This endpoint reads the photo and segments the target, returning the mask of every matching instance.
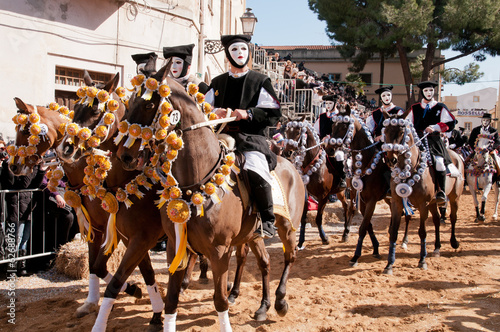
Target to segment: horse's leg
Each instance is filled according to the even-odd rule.
[[[284,254],[285,262],[284,267],[280,281],[275,293],[276,296],[275,309],[280,316],[285,316],[288,311],[288,304],[285,299],[286,293],[286,286],[289,276],[290,271],[296,258],[296,247],[295,240],[296,236],[290,225],[290,227],[280,227],[278,231],[284,247]],[[281,223],[287,222],[282,217]]]
[[[494,213],[492,217],[495,221],[496,220],[498,216],[498,209],[500,198],[500,192],[497,181],[493,186],[494,186],[495,202],[495,204]]]
[[[231,303],[235,303],[236,298],[240,295],[240,286],[244,268],[249,250],[249,246],[245,244],[237,246],[236,253],[237,266],[235,274],[234,282],[227,300]]]
[[[198,256],[197,254],[191,252],[189,255],[189,258],[187,266],[185,270],[180,292],[182,294],[188,287],[191,281],[192,272],[193,272]]]
[[[483,191],[483,193],[481,199],[481,207],[479,221],[485,221],[485,206],[489,192],[490,192],[492,185],[492,175],[489,175],[488,179],[487,183],[488,182]]]
[[[199,281],[202,284],[208,284],[209,280],[207,275],[209,264],[208,265],[208,260],[205,256],[200,254],[199,257],[200,272]]]
[[[301,217],[301,221],[299,238],[298,247],[301,251],[304,247],[305,238],[306,224],[308,208],[308,195],[306,190],[305,199],[305,200],[303,212]]]
[[[96,332],[100,331],[104,332],[106,328],[108,317],[119,292],[124,289],[126,279],[128,278],[133,271],[144,258],[147,253],[148,248],[153,247],[156,242],[156,238],[151,244],[151,246],[147,246],[138,239],[131,238],[121,262],[115,274],[107,286],[104,294],[104,298],[101,304],[98,315],[93,327],[92,331]]]
[[[389,228],[390,242],[389,246],[388,259],[388,263],[384,269],[383,273],[391,275],[393,274],[393,266],[395,262],[396,254],[396,248],[398,232],[400,224],[402,210],[403,210],[402,206],[393,198],[391,201],[391,220]]]
[[[352,222],[352,219],[354,215],[354,209],[353,202],[351,199],[348,203],[345,194],[345,190],[338,193],[337,192],[337,197],[341,203],[343,208],[344,224],[344,231],[343,233],[341,242],[348,242],[349,235],[350,231],[350,226]],[[349,219],[349,210],[352,210],[351,216]]]
[[[420,217],[420,224],[418,233],[419,233],[421,249],[420,250],[420,258],[418,266],[424,270],[428,269],[427,268],[427,263],[424,261],[427,255],[426,244],[426,225],[425,225],[428,215],[428,207],[423,204],[419,207]],[[434,253],[439,255],[438,240],[440,248],[439,233],[440,219],[436,204],[433,204],[430,208],[431,210],[433,221],[436,231],[436,247]]]
[[[323,213],[326,206],[326,204],[328,200],[328,196],[318,199],[318,206],[317,215],[315,220],[321,240],[322,240],[322,244],[327,245],[329,244],[329,241],[325,233],[322,225],[323,217]]]
[[[408,232],[409,226],[411,219],[411,215],[405,215],[405,223],[406,221],[405,227],[405,231],[402,243],[401,245],[402,249],[407,250],[408,240]]]
[[[356,248],[355,253],[353,257],[349,262],[351,266],[356,266],[358,262],[359,257],[361,257],[362,251],[362,245],[367,232],[370,232],[370,236],[372,240],[374,250],[373,251],[373,256],[380,256],[378,252],[379,243],[378,242],[373,231],[373,228],[371,224],[371,220],[376,204],[376,200],[369,200],[365,205],[363,209],[364,210],[362,223],[361,224],[359,230],[358,242]],[[371,233],[373,233],[373,238],[371,234]]]
[[[456,226],[457,217],[458,205],[458,198],[454,198],[456,199],[450,200],[450,205],[451,209],[450,213],[451,233],[450,243],[453,249],[458,249],[459,245],[459,243],[456,238],[455,232]]]
[[[228,309],[229,307],[229,303],[227,297],[227,291],[228,269],[231,251],[229,246],[225,247],[220,246],[215,248],[210,260],[212,264],[212,268],[214,284],[214,302],[215,308],[218,314],[220,327],[220,332],[227,332],[232,331],[229,319]]]
[[[146,253],[145,257],[139,264],[139,268],[147,287],[147,289],[150,299],[152,305],[153,315],[152,319],[150,321],[150,327],[148,331],[160,331],[162,327],[162,314],[164,303],[155,280],[155,273],[152,266],[149,254]]]
[[[267,312],[271,306],[270,293],[270,257],[265,247],[265,243],[261,237],[257,237],[252,240],[249,244],[251,249],[255,256],[257,260],[259,268],[261,272],[262,278],[262,296],[261,303],[259,308],[254,315],[254,319],[258,321],[264,321],[267,317]]]
[[[467,182],[469,189],[470,192],[472,196],[476,212],[476,217],[475,221],[477,222],[479,220],[480,214],[478,205],[479,205],[477,197],[476,190],[475,177],[473,176],[467,176]]]
[[[185,271],[180,270],[176,270],[173,274],[170,275],[167,287],[167,292],[164,300],[165,304],[164,332],[176,332],[176,323],[177,309],[181,287]],[[167,241],[167,261],[170,265],[175,255],[175,241]]]

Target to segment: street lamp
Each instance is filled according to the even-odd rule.
[[[256,22],[258,21],[253,12],[251,8],[246,8],[246,12],[240,17],[242,24],[243,34],[252,36],[253,34]]]
[[[246,11],[240,18],[242,25],[243,34],[252,36],[254,31],[255,25],[257,19],[253,13],[251,8],[246,8]],[[205,54],[215,54],[220,52],[224,49],[219,39],[218,40],[206,39],[204,43],[204,48]]]

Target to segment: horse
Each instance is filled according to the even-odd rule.
[[[358,260],[361,256],[364,238],[368,232],[372,242],[373,248],[372,256],[378,259],[382,258],[379,252],[379,243],[374,232],[371,221],[377,202],[383,200],[389,204],[387,196],[390,186],[386,175],[389,169],[383,161],[383,155],[379,142],[374,142],[368,129],[363,126],[359,119],[352,114],[350,108],[347,104],[333,119],[332,132],[326,144],[333,149],[344,149],[352,155],[353,161],[351,167],[347,173],[349,179],[350,205],[347,210],[346,224],[350,224],[355,213],[354,202],[357,201],[363,217],[359,230],[358,240],[354,255],[348,263],[352,266],[357,266]],[[411,218],[409,214],[405,216],[406,224],[402,247],[406,249],[408,241],[408,226]]]
[[[435,228],[436,241],[434,255],[440,256],[440,218],[435,197],[434,172],[430,171],[428,164],[430,156],[427,151],[420,151],[418,146],[426,142],[425,137],[419,138],[411,121],[405,119],[411,110],[407,110],[401,116],[392,116],[384,111],[383,148],[387,157],[386,161],[391,170],[391,189],[392,193],[391,206],[390,242],[388,258],[388,263],[384,270],[384,274],[392,274],[395,260],[395,251],[398,232],[402,211],[409,208],[408,201],[420,211],[420,224],[419,228],[420,246],[420,256],[418,267],[427,270],[427,264],[425,260],[427,255],[426,244],[426,221],[430,210]],[[456,249],[460,246],[455,235],[455,228],[457,219],[458,203],[464,187],[464,165],[460,157],[453,150],[448,150],[454,166],[458,171],[457,177],[448,177],[445,191],[449,201],[450,209],[451,236],[450,241],[452,248]]]
[[[466,180],[473,198],[476,211],[476,222],[485,221],[485,206],[488,195],[492,187],[494,188],[495,206],[492,218],[496,220],[498,215],[498,208],[500,197],[500,192],[496,181],[498,177],[497,171],[491,154],[490,153],[492,145],[495,141],[493,136],[488,133],[481,132],[475,142],[475,153],[466,170]],[[481,208],[480,210],[477,196],[477,191],[482,189],[481,204]]]
[[[261,305],[253,318],[263,321],[270,306],[269,285],[269,257],[262,238],[253,234],[257,226],[256,213],[249,214],[251,205],[247,203],[246,190],[234,185],[230,190],[215,186],[210,180],[225,177],[227,182],[234,182],[236,169],[241,167],[221,144],[211,128],[204,126],[205,116],[185,89],[166,75],[168,71],[165,66],[152,76],[155,80],[140,86],[135,98],[129,101],[129,113],[127,119],[131,123],[154,127],[159,123],[153,120],[165,113],[169,115],[168,135],[156,151],[168,159],[168,172],[165,176],[165,204],[161,207],[162,224],[169,238],[181,239],[184,247],[189,243],[192,250],[207,257],[211,263],[215,290],[214,302],[222,330],[230,330],[227,290],[228,267],[232,246],[236,246],[238,265],[237,275],[241,275],[242,265],[245,259],[247,242],[258,260],[262,275],[263,293]],[[299,175],[291,163],[284,158],[278,157],[278,165],[274,171],[280,180],[285,198],[289,218],[276,214],[276,225],[284,247],[285,265],[276,294],[275,308],[279,315],[285,315],[289,308],[285,299],[286,285],[291,267],[296,258],[295,228],[299,225],[304,207],[305,190]],[[178,305],[182,271],[176,270],[177,257],[182,257],[181,245],[176,246],[174,241],[167,241],[167,257],[171,274],[165,299],[165,331],[175,330],[176,310]],[[141,144],[135,143],[127,147],[121,143],[117,153],[120,159],[131,167],[135,167]],[[235,283],[229,297],[234,296],[234,289],[240,280],[235,277]],[[191,210],[195,204],[201,213],[194,214]],[[203,109],[210,111],[205,103]],[[157,154],[152,160],[157,162]]]
[[[82,204],[86,210],[91,227],[88,231],[94,236],[88,241],[89,251],[89,294],[83,305],[77,309],[76,316],[80,317],[97,310],[99,299],[99,277],[107,282],[113,277],[106,269],[106,263],[109,257],[100,253],[100,245],[105,230],[108,217],[106,212],[102,210],[98,200],[91,200],[87,197],[82,197]],[[64,136],[60,129],[71,122],[63,108],[63,113],[45,107],[26,104],[20,98],[15,98],[16,106],[18,107],[17,116],[32,118],[36,119],[45,128],[46,132],[38,144],[30,144],[35,147],[35,153],[25,159],[23,163],[19,162],[19,156],[13,156],[12,164],[9,166],[15,175],[30,173],[35,165],[43,162],[43,157],[48,150],[56,148],[61,142]],[[67,191],[81,187],[84,174],[83,170],[86,164],[85,159],[71,164],[65,163],[61,164],[68,179]],[[31,137],[30,126],[23,128],[18,123],[16,134],[15,146],[20,147],[37,141]],[[135,285],[126,283],[125,288],[126,293],[137,298],[142,298],[141,289]],[[80,225],[82,218],[81,208],[75,208]],[[81,232],[85,227],[81,225]]]
[[[80,177],[80,185],[85,184],[87,189],[80,188],[81,193],[90,192],[87,196],[101,202],[99,210],[105,213],[105,218],[98,221],[104,235],[94,239],[94,243],[89,243],[89,251],[98,256],[97,263],[101,269],[105,267],[107,256],[115,249],[118,239],[122,240],[127,248],[120,264],[114,276],[108,277],[105,295],[94,327],[97,331],[104,329],[107,320],[100,314],[112,305],[109,299],[109,293],[119,292],[127,286],[125,282],[137,265],[143,275],[153,308],[153,316],[150,322],[151,329],[161,329],[162,300],[158,288],[148,252],[164,234],[159,215],[154,207],[155,192],[150,179],[141,172],[127,172],[120,166],[120,162],[115,156],[115,145],[112,138],[118,131],[118,126],[126,111],[123,88],[118,92],[117,86],[119,78],[118,73],[110,85],[99,91],[89,75],[84,75],[87,91],[80,101],[76,103],[72,125],[78,128],[67,126],[66,135],[57,150],[58,156],[68,164],[84,162],[89,165],[83,168],[85,177]],[[95,177],[104,169],[96,161],[96,152],[98,147],[109,156],[107,171],[95,183]],[[143,220],[146,210],[149,218],[147,225],[137,220]],[[146,189],[144,195],[140,190]]]
[[[310,123],[303,118],[297,121],[289,121],[286,125],[284,144],[284,155],[292,153],[289,159],[293,162],[298,171],[302,176],[303,181],[306,186],[307,193],[313,196],[318,202],[318,208],[315,221],[323,244],[329,244],[329,241],[323,229],[323,213],[330,196],[335,193],[343,206],[345,224],[341,242],[347,242],[349,233],[349,225],[346,212],[347,210],[347,202],[344,193],[344,189],[339,187],[339,177],[321,143],[318,135]],[[299,249],[303,245],[305,234],[305,217],[301,225],[301,229],[299,239]]]

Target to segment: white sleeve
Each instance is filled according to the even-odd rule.
[[[214,91],[215,90],[211,89],[205,94],[205,102],[209,103],[213,108],[214,105],[214,101],[215,103],[214,96]]]
[[[445,108],[443,108],[441,112],[440,121],[440,122],[445,123],[449,122],[453,122],[454,120],[449,111]]]
[[[258,101],[256,107],[259,108],[274,108],[272,109],[280,108],[280,105],[277,100],[272,97],[264,88],[261,88]],[[205,101],[207,99],[206,95],[205,97]]]
[[[406,120],[410,120],[414,125],[414,120],[413,111],[411,110],[408,114],[406,118]]]
[[[319,135],[319,124],[320,120],[318,117],[318,120],[314,123],[313,127],[317,134]]]
[[[372,134],[374,133],[375,128],[376,124],[374,120],[372,115],[370,115],[366,120],[366,125]]]

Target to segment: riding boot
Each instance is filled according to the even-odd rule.
[[[25,276],[27,275],[26,264],[26,259],[22,259],[24,260],[19,260],[18,263],[17,272],[19,276]],[[18,255],[18,257],[21,257],[26,256],[27,251],[25,250],[27,249],[20,249]]]
[[[272,238],[275,234],[276,229],[274,225],[275,221],[275,216],[273,212],[273,206],[272,189],[270,184],[263,178],[257,173],[249,170],[248,170],[248,175],[252,189],[252,194],[253,198],[256,203],[260,216],[262,224],[262,231],[258,228],[255,233],[265,238]]]
[[[340,180],[338,186],[340,189],[344,189],[347,187],[346,182],[346,175],[344,169],[344,162],[342,161],[336,161],[335,163],[335,167],[338,173]]]
[[[446,178],[446,171],[435,171],[435,174],[437,186],[436,203],[438,207],[442,206],[446,204],[446,196],[445,192]]]

